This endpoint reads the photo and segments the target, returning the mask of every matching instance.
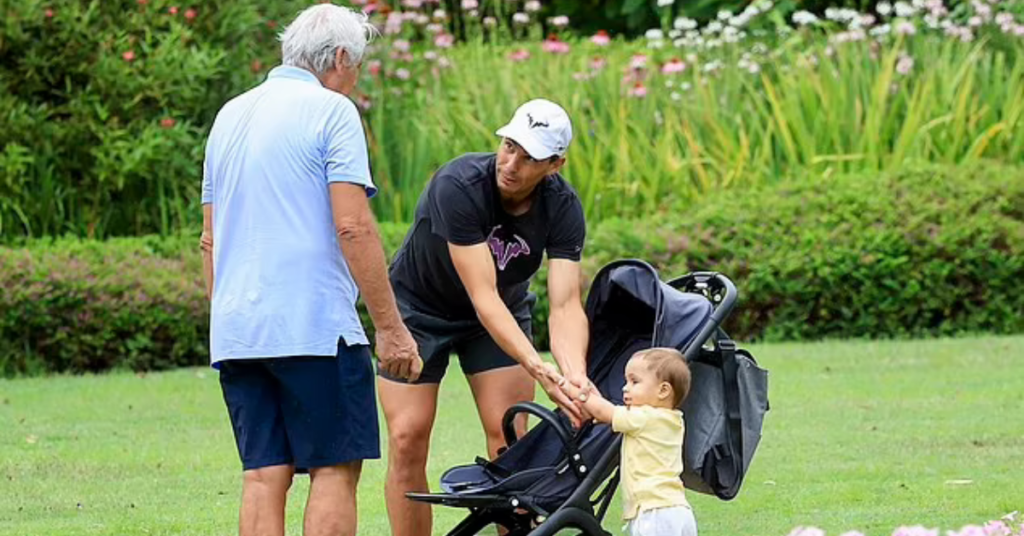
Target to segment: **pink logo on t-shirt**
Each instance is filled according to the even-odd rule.
[[[530,255],[530,248],[526,241],[521,237],[515,234],[512,235],[512,240],[506,242],[495,234],[502,227],[499,225],[494,227],[488,235],[487,242],[495,258],[499,271],[504,271],[510,261],[520,255]]]

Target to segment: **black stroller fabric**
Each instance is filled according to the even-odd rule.
[[[480,459],[476,463],[448,470],[441,478],[442,493],[409,495],[415,500],[470,508],[474,514],[449,534],[474,534],[470,527],[483,527],[485,522],[501,522],[512,530],[510,534],[555,534],[508,523],[522,517],[540,521],[563,507],[570,496],[577,498],[582,481],[594,486],[582,496],[587,500],[618,466],[619,437],[605,424],[589,424],[574,433],[572,442],[580,458],[570,460],[561,435],[571,429],[568,419],[557,410],[551,418],[559,420],[563,432],[542,421],[492,462]],[[621,405],[625,365],[634,352],[653,346],[673,347],[682,350],[703,345],[712,334],[721,333],[713,323],[714,305],[703,295],[680,291],[661,281],[653,268],[641,261],[619,261],[605,267],[594,279],[585,307],[590,323],[588,376],[606,399]],[[692,409],[701,422],[691,424],[688,413],[684,464],[696,491],[716,492],[717,482],[704,482],[705,473],[716,477],[707,450],[728,451],[728,425],[709,423],[732,412],[723,408],[721,394],[729,389],[705,387],[714,381],[714,374],[696,371],[690,399],[709,393],[718,400]],[[592,504],[574,506],[593,514]],[[701,364],[699,370],[714,369],[713,364]],[[607,500],[594,523],[599,523]],[[753,432],[760,436],[760,420]],[[614,492],[614,478],[606,491]],[[749,457],[734,456],[749,464]],[[714,437],[704,438],[706,429]],[[746,467],[736,472],[740,478]],[[725,446],[718,445],[725,436]],[[714,315],[720,321],[725,315]]]

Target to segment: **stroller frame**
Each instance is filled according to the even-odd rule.
[[[580,478],[580,482],[565,501],[550,514],[513,496],[501,495],[463,495],[455,493],[406,493],[410,500],[426,503],[469,508],[470,514],[449,532],[447,536],[467,536],[476,534],[493,523],[506,527],[509,536],[552,536],[565,529],[577,529],[587,536],[612,536],[600,526],[618,487],[621,435],[616,434],[610,445],[592,467],[587,467],[577,453],[577,439],[583,437],[592,424],[585,425],[574,434],[564,426],[556,412],[532,402],[522,402],[509,407],[503,419],[503,431],[508,448],[517,441],[513,422],[520,413],[532,414],[554,430],[563,444],[564,466]],[[668,285],[680,291],[702,295],[712,303],[712,314],[682,352],[684,356],[690,362],[714,336],[736,303],[737,291],[733,283],[725,276],[716,272],[694,272],[669,281]],[[642,265],[653,271],[645,262],[633,260],[621,260],[605,266],[595,279],[605,272],[626,264]]]

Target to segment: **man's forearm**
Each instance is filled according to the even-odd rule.
[[[204,247],[202,250],[203,272],[206,294],[208,300],[212,300],[213,284],[213,276],[214,272],[213,267],[213,260],[212,251],[211,251]]]
[[[586,373],[586,358],[589,336],[589,323],[581,306],[570,305],[552,309],[549,319],[549,327],[551,351],[562,372],[567,375],[578,372]]]
[[[520,327],[518,323],[498,294],[494,292],[485,296],[476,297],[473,303],[480,321],[486,330],[502,350],[522,365],[530,375],[536,378],[543,373],[542,367],[543,363],[530,341]]]
[[[361,293],[375,327],[379,329],[386,329],[402,322],[397,309],[393,292],[388,279],[386,259],[375,223],[370,220],[354,225],[345,227],[338,232],[338,241],[353,277]]]

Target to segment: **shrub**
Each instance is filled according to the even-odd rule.
[[[924,166],[898,173],[838,176],[825,181],[815,176],[740,193],[727,192],[675,214],[662,214],[641,225],[628,221],[606,222],[597,228],[587,248],[592,268],[619,257],[635,256],[651,260],[666,278],[694,270],[718,270],[735,280],[742,296],[739,305],[728,322],[729,330],[741,338],[788,339],[818,339],[828,337],[886,337],[952,335],[964,332],[1024,332],[1024,218],[1024,168],[987,164],[967,167]]]
[[[206,358],[209,325],[199,257],[181,254],[185,251],[183,239],[118,239],[107,242],[83,241],[71,239],[37,241],[23,249],[0,249],[0,374],[6,375],[58,371],[82,372],[103,370],[114,367],[147,370],[199,364]]]
[[[583,266],[588,280],[604,264],[623,257],[651,261],[665,280],[695,270],[717,270],[734,279],[741,299],[725,327],[735,338],[766,340],[951,335],[967,332],[1024,332],[1024,168],[986,163],[970,167],[921,166],[900,173],[801,178],[743,192],[719,192],[693,205],[639,220],[607,220],[591,226]],[[202,288],[201,263],[194,236],[165,238],[120,239],[103,242],[72,239],[31,241],[19,249],[0,249],[0,373],[5,375],[51,371],[88,371],[116,367],[145,369],[207,364],[207,306]],[[539,298],[534,318],[535,341],[541,349],[547,346],[546,274],[542,271],[533,283]],[[407,225],[380,223],[385,249],[392,254],[401,244]],[[372,337],[372,327],[364,308],[361,313]]]

